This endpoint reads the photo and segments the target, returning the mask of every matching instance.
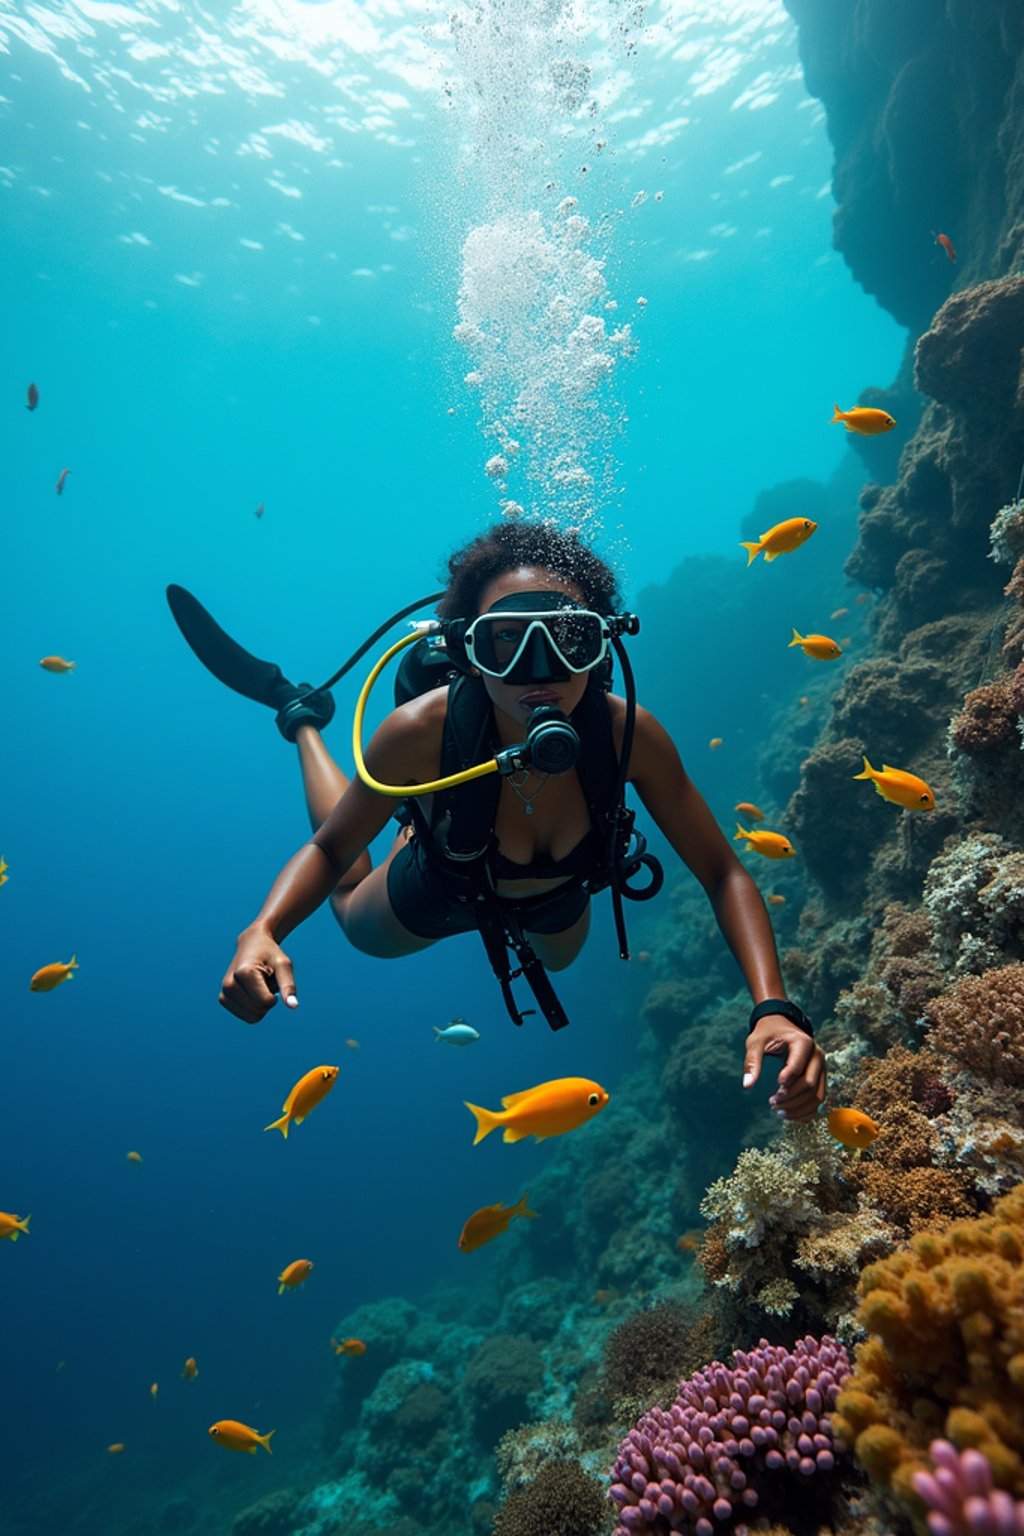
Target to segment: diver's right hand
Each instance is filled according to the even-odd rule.
[[[235,956],[222,982],[219,1003],[237,1017],[250,1024],[258,1023],[277,1002],[277,992],[281,995],[287,1007],[296,1008],[298,1003],[291,961],[267,929],[249,928],[240,936]]]

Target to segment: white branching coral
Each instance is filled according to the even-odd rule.
[[[1024,854],[995,833],[975,833],[966,837],[931,863],[924,885],[923,902],[932,924],[932,947],[938,962],[954,977],[975,974],[1015,959],[1024,959]]]
[[[1015,500],[999,510],[991,526],[990,533],[991,549],[990,558],[1000,563],[1014,565],[1024,553],[1024,500]]]

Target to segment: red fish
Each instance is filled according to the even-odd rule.
[[[943,248],[950,262],[955,264],[957,260],[957,253],[949,237],[943,233],[936,233],[934,236],[935,242]]]
[[[60,473],[56,486],[56,494],[61,495],[68,475],[72,471],[68,468],[63,468]]]
[[[27,410],[34,411],[38,405],[39,397],[39,392],[35,383],[31,382],[27,389]]]

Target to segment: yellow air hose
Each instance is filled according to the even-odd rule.
[[[421,784],[396,786],[383,784],[370,775],[365,763],[361,741],[363,717],[372,687],[383,669],[399,651],[422,638],[425,626],[416,625],[414,633],[404,637],[389,648],[373,667],[361,690],[356,704],[353,723],[353,753],[358,776],[365,785],[378,793],[396,798],[404,798],[432,793],[456,786],[500,770],[496,758],[444,778]]]

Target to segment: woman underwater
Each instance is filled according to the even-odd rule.
[[[292,965],[281,944],[326,899],[350,943],[369,955],[389,959],[423,950],[444,937],[478,927],[471,900],[458,893],[457,867],[449,880],[433,831],[451,820],[439,794],[416,800],[422,811],[398,834],[384,863],[372,868],[368,847],[395,811],[395,802],[337,768],[319,733],[335,712],[330,694],[289,683],[277,668],[236,647],[181,588],[168,591],[176,619],[199,658],[228,685],[276,709],[281,733],[297,745],[313,835],[280,872],[258,914],[242,934],[221,988],[220,1004],[248,1024],[260,1021],[281,996],[290,1008],[298,1004]],[[485,717],[487,744],[470,743],[468,761],[475,763],[521,741],[534,711],[547,705],[575,719],[584,755],[595,747],[581,728],[596,695],[605,700],[616,756],[621,753],[627,701],[590,685],[608,644],[596,645],[594,615],[612,615],[620,607],[614,574],[581,540],[548,524],[520,521],[498,524],[453,554],[438,616],[468,622],[465,649]],[[762,897],[688,777],[671,738],[651,713],[638,706],[627,777],[661,832],[706,892],[722,934],[741,968],[754,1004],[744,1052],[743,1087],[754,1086],[766,1053],[786,1057],[771,1104],[781,1117],[798,1122],[812,1118],[826,1093],[825,1059],[801,1010],[786,1000],[771,924]],[[571,965],[585,943],[590,921],[590,894],[583,884],[598,858],[597,831],[577,769],[548,774],[525,768],[498,781],[486,866],[489,890],[517,919],[543,966],[554,972]],[[450,687],[434,686],[394,708],[366,747],[365,764],[372,778],[390,787],[430,783],[451,771]],[[190,617],[198,612],[231,654],[212,654]]]

